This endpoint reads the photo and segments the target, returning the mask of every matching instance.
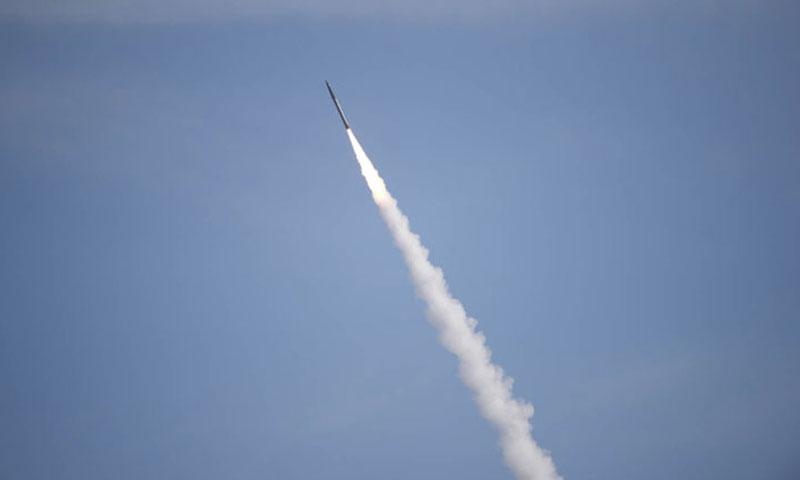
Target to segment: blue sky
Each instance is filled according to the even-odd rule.
[[[0,477],[21,479],[152,478],[202,479],[509,478],[492,431],[457,378],[456,361],[440,347],[360,175],[322,80],[331,80],[359,138],[459,298],[487,335],[495,359],[516,380],[515,393],[535,404],[534,435],[566,478],[796,478],[800,472],[800,350],[800,134],[800,10],[790,2],[629,2],[501,3],[489,10],[480,3],[386,2],[377,7],[354,0],[333,11],[323,2],[243,2],[234,7],[208,0],[192,7],[176,1],[126,8],[123,2],[7,2],[0,10],[0,383]]]

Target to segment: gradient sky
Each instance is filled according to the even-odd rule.
[[[516,380],[515,393],[535,404],[534,435],[567,479],[797,479],[800,475],[800,48],[800,9],[795,2],[596,2],[532,3],[524,9],[507,0],[488,10],[482,3],[388,2],[376,5],[350,0],[337,10],[322,2],[153,2],[132,9],[124,3],[84,0],[55,7],[51,2],[3,2],[0,19],[0,477],[12,479],[508,479],[494,434],[457,378],[456,361],[441,348],[408,281],[405,267],[368,194],[322,81],[331,80],[359,138],[469,313],[478,319],[499,364]]]

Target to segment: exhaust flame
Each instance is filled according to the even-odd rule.
[[[533,414],[533,405],[512,397],[513,379],[505,375],[502,369],[491,362],[491,354],[484,335],[476,330],[477,321],[467,315],[461,303],[450,294],[441,269],[432,265],[428,259],[429,252],[422,244],[419,236],[410,230],[408,218],[401,212],[396,201],[389,193],[385,183],[352,132],[348,127],[347,132],[361,170],[380,212],[405,260],[418,296],[426,303],[428,320],[438,329],[441,343],[458,358],[460,377],[473,393],[482,415],[494,425],[499,432],[501,449],[506,463],[519,480],[556,480],[560,478],[548,453],[540,448],[532,438],[530,420]]]
[[[387,189],[385,182],[380,176],[377,170],[373,165],[353,133],[351,129],[347,129],[347,133],[349,138],[357,160],[361,170],[362,175],[365,179],[372,194],[375,203],[381,208],[386,201],[393,200]]]

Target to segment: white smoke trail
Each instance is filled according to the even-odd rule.
[[[491,353],[485,343],[485,336],[476,330],[477,322],[468,316],[460,302],[450,295],[442,270],[432,265],[428,259],[429,252],[421,243],[419,236],[410,230],[408,218],[399,209],[396,201],[389,193],[384,182],[350,129],[346,129],[362,173],[384,220],[391,232],[396,244],[403,254],[418,296],[426,303],[428,320],[439,330],[441,343],[458,358],[460,374],[463,381],[472,391],[483,416],[496,427],[500,435],[500,443],[505,461],[519,480],[555,480],[560,479],[550,456],[537,445],[531,435],[530,419],[533,414],[533,405],[512,398],[512,379],[504,375],[503,370],[491,362]]]

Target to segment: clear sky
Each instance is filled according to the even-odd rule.
[[[456,362],[439,344],[360,175],[323,81],[330,79],[359,138],[469,313],[479,320],[496,360],[516,380],[515,393],[535,404],[534,435],[567,479],[797,479],[800,466],[800,7],[792,1],[662,2],[511,2],[344,2],[339,9],[325,2],[142,2],[35,2],[2,2],[0,22],[0,477],[12,479],[510,479],[492,431],[457,378]]]

